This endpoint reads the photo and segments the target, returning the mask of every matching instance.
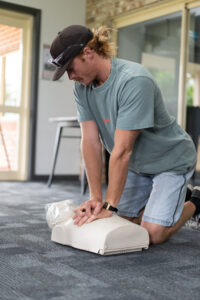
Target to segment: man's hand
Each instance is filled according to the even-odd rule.
[[[80,205],[79,207],[74,210],[75,215],[73,218],[75,222],[74,223],[74,224],[78,224],[80,220],[84,223],[93,215],[95,216],[99,214],[102,209],[103,205],[103,203],[99,201],[95,200],[88,200]]]
[[[80,226],[84,224],[85,223],[89,223],[95,220],[96,219],[98,219],[110,217],[113,215],[113,212],[103,209],[102,210],[103,204],[104,203],[94,200],[90,200],[85,202],[76,209],[75,210],[75,215],[73,218],[75,226],[76,225]]]
[[[89,223],[97,219],[107,218],[112,216],[113,214],[113,212],[105,209],[104,210],[103,208],[99,214],[95,216],[96,215],[93,215],[88,219],[86,223]]]

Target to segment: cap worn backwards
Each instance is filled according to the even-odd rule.
[[[81,25],[72,25],[65,28],[57,34],[57,36],[53,41],[51,46],[50,51],[52,57],[51,62],[52,63],[57,67],[53,77],[53,81],[55,81],[59,79],[64,73],[67,68],[71,62],[81,51],[93,37],[93,34],[91,30]]]

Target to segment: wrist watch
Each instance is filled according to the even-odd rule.
[[[105,200],[103,207],[104,209],[109,210],[114,212],[118,212],[118,209],[115,207],[114,207],[106,201]]]

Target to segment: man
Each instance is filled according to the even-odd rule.
[[[200,191],[197,187],[189,194],[189,201],[184,204],[188,181],[193,174],[196,162],[196,153],[192,141],[186,133],[167,112],[159,88],[150,74],[139,64],[112,57],[112,45],[109,41],[109,35],[107,29],[102,27],[93,32],[84,26],[72,25],[59,32],[52,44],[50,50],[52,57],[51,62],[57,66],[53,80],[57,80],[66,72],[70,80],[75,80],[74,92],[82,134],[82,149],[90,191],[90,200],[86,201],[75,211],[74,221],[78,226],[96,219],[109,217],[118,210],[119,215],[146,228],[149,233],[151,243],[160,243],[166,240],[173,234],[182,227],[185,222],[192,216],[200,213]],[[102,162],[101,140],[110,154],[109,169],[109,182],[104,202],[102,198],[101,184]]]

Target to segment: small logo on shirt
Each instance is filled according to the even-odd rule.
[[[110,122],[110,118],[108,119],[103,119],[104,123]]]

